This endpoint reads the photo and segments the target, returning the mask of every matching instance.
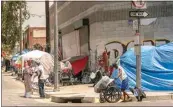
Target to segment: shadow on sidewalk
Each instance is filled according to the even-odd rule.
[[[33,96],[35,97],[32,96],[28,98],[27,98],[24,96],[20,96],[21,98],[30,99],[42,99],[39,97],[37,97]]]

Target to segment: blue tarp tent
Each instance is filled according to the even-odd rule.
[[[153,91],[157,91],[155,90],[162,91],[172,91],[173,89],[173,42],[164,45],[158,46],[142,46],[141,51],[142,70],[142,75],[141,73],[142,79],[142,87],[144,90]],[[131,48],[124,54],[120,57],[120,63],[121,65],[124,69],[128,76],[130,81],[129,83],[130,87],[134,87],[136,84],[136,57],[134,52],[134,48]],[[114,71],[112,75],[114,78],[117,72],[117,71]]]

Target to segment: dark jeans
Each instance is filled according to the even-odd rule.
[[[44,90],[44,81],[43,80],[39,80],[38,82],[39,90],[40,97],[44,98],[45,97]]]
[[[9,70],[9,66],[6,66],[5,72],[7,72]]]

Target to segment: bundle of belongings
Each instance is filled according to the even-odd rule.
[[[134,88],[129,88],[130,90],[131,91],[138,101],[142,101],[143,98],[146,98],[146,95],[142,89],[136,87]]]
[[[99,82],[94,86],[94,90],[96,93],[100,93],[102,89],[103,90],[106,89],[110,83],[111,83],[115,80],[113,79],[112,79],[107,76],[104,76],[100,79],[102,80],[97,81]]]

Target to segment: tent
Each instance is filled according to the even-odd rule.
[[[48,74],[52,71],[54,63],[53,58],[49,53],[37,50],[32,50],[34,51],[31,51],[25,54],[21,55],[23,62],[26,60],[30,60],[39,61],[43,66],[46,72],[45,73],[46,76]]]
[[[142,46],[141,51],[141,59],[142,63],[141,70],[142,74],[141,72],[142,81],[141,79],[142,87],[145,90],[152,91],[156,90],[161,91],[169,91],[173,90],[173,42],[167,44],[158,46]],[[134,48],[131,48],[124,54],[120,57],[120,63],[122,67],[123,67],[129,78],[130,82],[130,86],[133,87],[136,85],[136,57],[134,52]],[[116,75],[115,70],[113,74],[114,75]]]

